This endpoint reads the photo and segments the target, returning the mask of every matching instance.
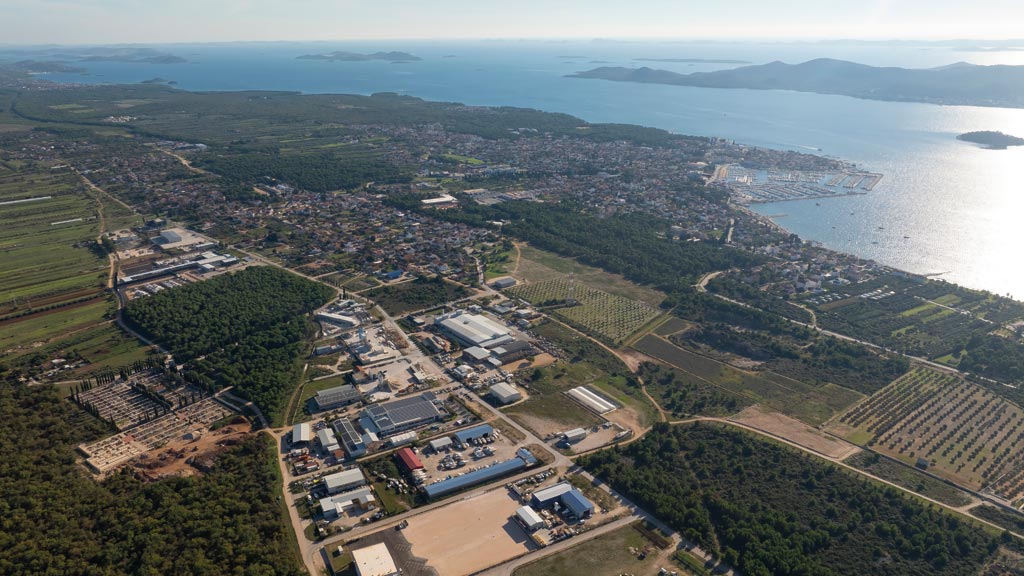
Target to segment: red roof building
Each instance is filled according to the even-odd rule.
[[[425,468],[418,457],[408,446],[397,451],[397,457],[404,467],[410,472],[415,470]]]

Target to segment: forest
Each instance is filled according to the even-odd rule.
[[[399,166],[374,158],[351,158],[329,154],[297,155],[283,155],[275,153],[254,153],[238,152],[225,154],[211,154],[202,156],[196,161],[197,165],[225,177],[232,182],[244,184],[268,183],[267,178],[300,187],[315,192],[323,192],[356,188],[370,181],[385,183],[405,182],[410,178]]]
[[[399,315],[409,312],[433,307],[444,303],[461,299],[471,295],[470,291],[460,285],[448,282],[439,276],[430,279],[421,277],[409,282],[384,286],[369,291],[365,295],[373,300],[392,315]]]
[[[636,283],[656,287],[668,293],[688,288],[703,274],[710,271],[753,266],[761,262],[760,257],[737,249],[699,242],[676,242],[666,238],[671,222],[652,215],[637,212],[617,215],[613,218],[603,218],[590,213],[580,206],[565,202],[558,204],[526,202],[508,202],[489,206],[467,203],[459,211],[431,212],[432,216],[482,227],[489,227],[492,221],[509,221],[502,231],[510,236],[523,240],[538,248],[578,260],[586,264],[619,274]],[[394,195],[388,201],[406,210],[424,210],[416,195]]]
[[[125,320],[132,326],[149,335],[171,351],[178,363],[192,362],[198,383],[211,387],[234,386],[235,391],[257,404],[272,421],[278,416],[298,376],[298,360],[305,354],[305,342],[311,336],[312,326],[306,315],[326,302],[334,294],[330,288],[274,267],[258,266],[131,301],[124,311]]]
[[[281,515],[274,488],[279,481],[270,440],[257,435],[219,455],[212,471],[204,476],[177,478],[144,484],[125,470],[97,484],[75,461],[74,445],[109,434],[105,424],[62,399],[55,388],[2,385],[0,393],[0,489],[0,573],[9,576],[77,575],[82,576],[155,576],[178,575],[298,576],[302,574],[291,534]]]
[[[912,499],[895,488],[883,488],[808,455],[740,431],[709,424],[676,426],[660,423],[639,441],[582,457],[578,463],[685,536],[748,576],[869,574],[888,575],[958,575],[976,573],[998,548],[1001,539],[946,513]],[[1008,542],[1013,538],[1004,533],[1002,540]]]

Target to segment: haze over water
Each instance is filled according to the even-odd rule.
[[[552,42],[492,42],[316,44],[174,45],[163,49],[190,60],[190,64],[160,65],[106,62],[75,64],[88,68],[92,75],[62,74],[49,78],[73,82],[136,82],[160,76],[188,90],[264,89],[363,94],[390,91],[431,99],[479,105],[507,105],[570,113],[589,121],[636,123],[687,134],[724,137],[749,144],[824,154],[856,162],[866,169],[886,174],[880,185],[868,195],[757,205],[752,208],[806,239],[916,273],[937,274],[950,281],[1024,299],[1024,269],[1018,257],[1024,246],[1019,229],[1024,215],[1020,167],[1024,165],[1024,147],[995,152],[955,140],[956,134],[976,130],[997,130],[1024,137],[1024,110],[944,106],[859,100],[847,97],[778,91],[723,90],[572,79],[563,75],[604,65],[647,66],[687,73],[733,67],[737,65],[636,62],[633,58],[685,58],[736,59],[759,63],[780,59],[792,63],[820,57],[838,58],[874,65],[918,67],[940,66],[963,60],[979,64],[1024,64],[1023,52],[963,52],[941,47],[804,44]],[[419,63],[333,62],[294,59],[297,55],[335,51],[405,50],[425,59]]]

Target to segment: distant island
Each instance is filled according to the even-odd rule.
[[[160,64],[173,64],[186,63],[187,60],[178,56],[167,54],[160,54],[162,55],[144,56],[110,55],[94,55],[88,56],[79,60],[81,62],[120,62],[137,63]]]
[[[142,84],[174,84],[175,82],[166,79],[161,77],[157,77],[150,79],[139,82]]]
[[[892,67],[875,67],[841,60],[817,59],[795,65],[777,61],[768,64],[739,67],[734,69],[686,74],[650,68],[602,67],[574,74],[569,77],[628,82],[651,83],[711,88],[772,89],[842,95],[866,99],[954,105],[966,105],[996,107],[1024,107],[1024,66],[995,65],[981,66],[962,62],[932,69],[912,69]]]
[[[975,131],[958,135],[957,139],[963,141],[980,144],[987,149],[998,150],[1002,150],[1012,146],[1020,146],[1024,145],[1024,138],[1013,136],[997,131]]]
[[[633,61],[652,62],[679,63],[694,63],[717,64],[750,64],[750,61],[741,60],[719,59],[682,58],[634,58]]]
[[[310,54],[299,56],[296,59],[318,60],[352,62],[375,61],[373,60],[396,62],[406,62],[421,61],[422,59],[406,52],[393,51],[389,52],[376,52],[368,54],[344,51],[336,51],[334,52],[319,54]]]

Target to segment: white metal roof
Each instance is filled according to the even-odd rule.
[[[356,565],[357,572],[359,576],[389,576],[398,573],[397,567],[385,543],[382,542],[377,544],[363,548],[352,550],[353,561]]]

